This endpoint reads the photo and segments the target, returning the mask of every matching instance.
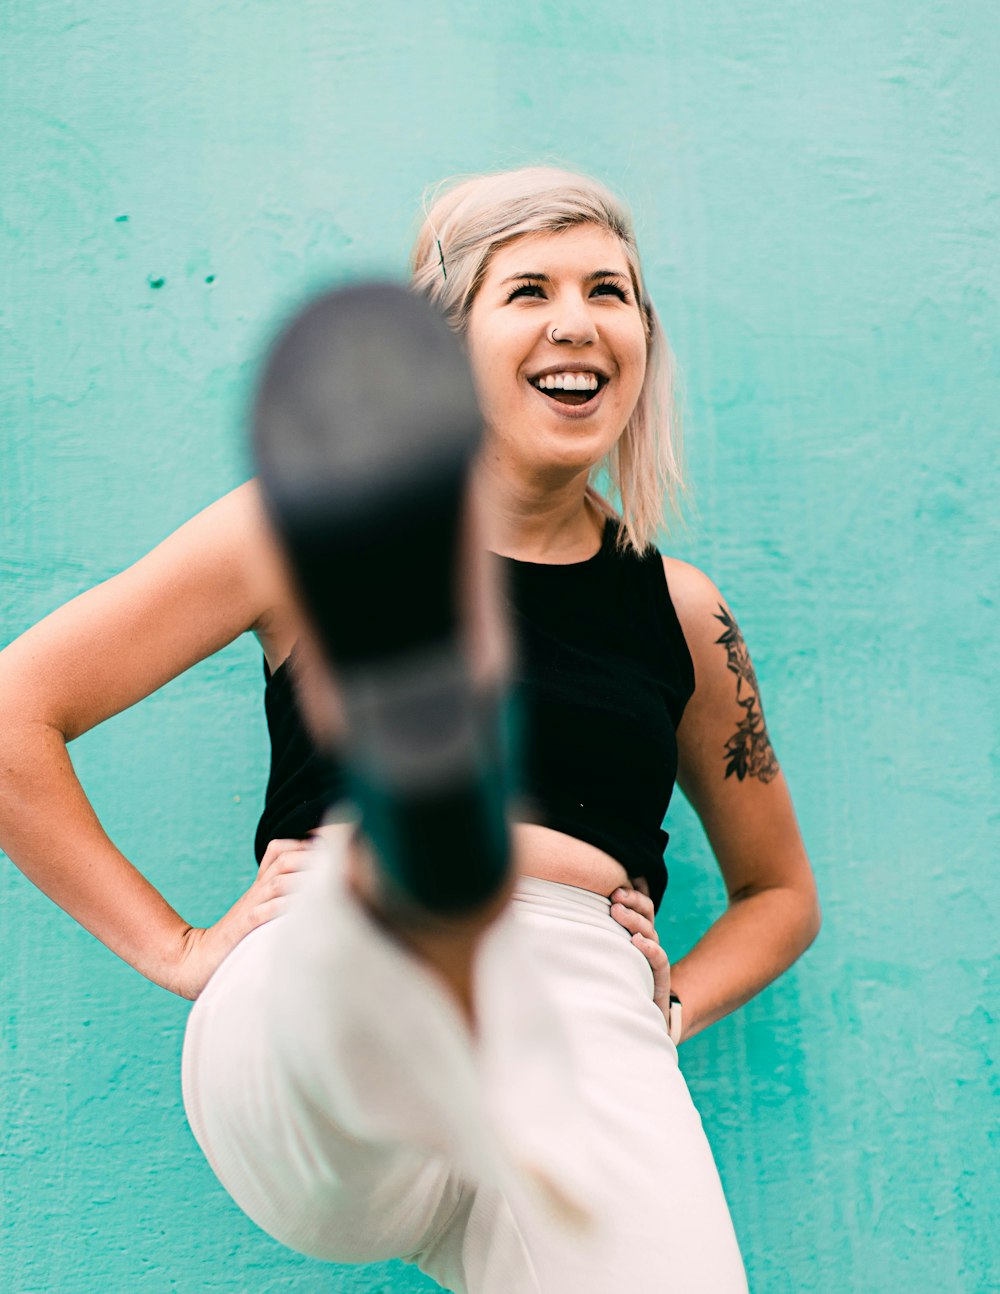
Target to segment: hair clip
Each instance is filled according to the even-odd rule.
[[[436,240],[439,256],[440,265],[443,277],[446,282],[447,278],[447,274],[441,241],[438,237]]]

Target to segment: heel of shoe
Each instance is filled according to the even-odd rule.
[[[483,908],[502,891],[510,873],[510,842],[507,818],[506,745],[496,705],[478,699],[470,724],[468,708],[450,712],[460,720],[452,732],[440,732],[436,749],[425,751],[421,769],[401,768],[400,741],[401,714],[413,709],[412,703],[391,714],[388,726],[370,725],[365,734],[365,747],[378,745],[391,754],[392,769],[387,770],[385,760],[353,759],[350,777],[353,800],[361,807],[363,828],[376,853],[394,897],[437,916],[459,916]]]

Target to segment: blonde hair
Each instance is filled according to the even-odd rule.
[[[616,515],[613,506],[595,489],[594,478],[605,471],[621,504],[620,547],[643,552],[656,538],[668,500],[674,515],[679,517],[679,495],[684,487],[681,464],[681,430],[675,390],[677,366],[655,310],[645,290],[632,220],[626,205],[602,184],[588,177],[553,167],[531,167],[443,182],[425,195],[424,219],[411,254],[412,286],[436,304],[456,333],[465,334],[472,304],[494,255],[501,246],[523,235],[560,232],[580,224],[594,224],[614,234],[622,243],[644,321],[647,343],[647,361],[644,381],[636,406],[619,440],[602,461],[591,467],[586,494],[607,514]]]

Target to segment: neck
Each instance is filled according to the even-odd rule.
[[[484,452],[477,462],[477,484],[484,500],[485,537],[489,551],[520,560],[550,563],[573,562],[591,556],[600,540],[605,518],[585,499],[588,471],[578,471],[561,479],[513,470],[496,456]]]

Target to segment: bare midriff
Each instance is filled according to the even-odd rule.
[[[629,883],[628,873],[621,863],[595,846],[561,832],[537,824],[515,823],[512,829],[515,868],[520,874],[582,888],[607,897],[618,887]]]

